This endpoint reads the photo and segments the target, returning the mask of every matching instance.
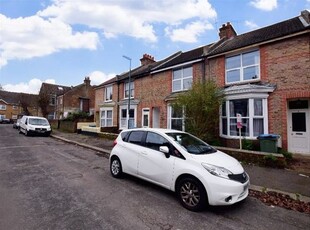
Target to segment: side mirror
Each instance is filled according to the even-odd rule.
[[[159,149],[159,151],[165,154],[166,158],[169,158],[170,156],[169,152],[169,148],[166,146],[160,146]]]

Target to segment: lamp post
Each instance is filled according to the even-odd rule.
[[[131,91],[131,61],[132,59],[130,57],[123,55],[123,58],[127,59],[128,61],[129,59],[129,74],[128,87],[129,91],[128,96],[128,101],[127,116],[127,127],[129,130],[130,126],[130,121],[129,117],[130,119],[129,115],[130,107]]]

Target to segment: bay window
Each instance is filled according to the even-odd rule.
[[[242,119],[242,123],[241,134],[243,137],[254,138],[261,134],[267,132],[267,99],[263,98],[246,98],[242,99],[234,99],[225,101],[222,106],[221,115],[221,135],[231,137],[239,137],[239,131],[237,127],[237,114],[241,114]]]
[[[174,129],[178,130],[185,131],[184,120],[184,109],[180,108],[176,108],[172,106],[168,106],[168,126],[170,129]]]
[[[99,112],[101,112],[100,121],[101,127],[109,127],[113,126],[113,110],[111,109],[103,109]]]

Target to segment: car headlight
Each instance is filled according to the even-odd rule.
[[[210,174],[220,177],[224,178],[229,179],[228,175],[233,173],[227,169],[226,168],[213,165],[205,163],[202,163],[202,165]]]

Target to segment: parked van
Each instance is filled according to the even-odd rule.
[[[49,136],[51,132],[51,127],[47,119],[43,117],[29,116],[24,116],[21,118],[20,125],[20,133],[24,133],[26,136],[31,135],[40,135]]]

